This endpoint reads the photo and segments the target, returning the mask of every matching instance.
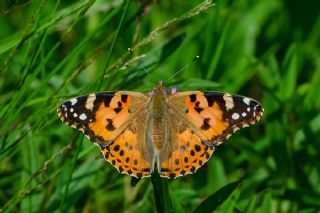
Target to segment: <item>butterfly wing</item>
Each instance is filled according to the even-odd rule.
[[[137,178],[147,177],[150,176],[152,171],[153,171],[154,159],[153,149],[145,143],[145,135],[141,130],[137,131],[130,127],[124,130],[114,141],[110,146],[101,147],[102,152],[106,160],[114,166],[121,173],[136,177]],[[142,117],[139,122],[143,121]],[[143,126],[140,127],[143,128]]]
[[[158,172],[160,173],[162,177],[166,177],[172,179],[189,174],[195,173],[198,169],[208,161],[214,151],[214,146],[207,146],[201,139],[198,135],[194,134],[194,131],[187,127],[182,124],[179,131],[172,133],[171,141],[166,145],[169,145],[160,151],[160,168]],[[178,119],[176,116],[174,119]],[[172,122],[176,124],[176,122]]]
[[[183,92],[177,93],[168,97],[168,108],[166,121],[170,124],[167,131],[172,130],[170,141],[160,153],[160,172],[163,177],[175,178],[189,173],[193,173],[205,163],[210,157],[214,151],[216,145],[220,144],[224,141],[234,132],[240,128],[253,124],[259,121],[263,113],[263,109],[257,101],[246,97],[218,92],[207,92],[196,91],[192,92]]]
[[[146,124],[145,111],[149,98],[142,93],[125,91],[107,92],[95,93],[85,96],[74,98],[62,104],[57,110],[59,115],[64,123],[72,127],[80,130],[94,143],[100,147],[105,159],[109,162],[121,172],[137,177],[149,176],[152,169],[153,169],[152,162],[154,158],[152,151],[146,142],[145,137]]]
[[[256,100],[242,96],[219,92],[205,92],[198,91],[194,92],[183,92],[172,95],[170,98],[171,107],[180,114],[189,127],[208,145],[218,145],[230,137],[232,133],[241,128],[257,123],[260,119],[264,110],[260,104]]]
[[[100,93],[95,93],[85,96],[74,98],[62,104],[57,110],[60,117],[64,123],[72,127],[83,131],[88,138],[93,142],[103,146],[107,145],[115,139],[129,124],[133,114],[140,110],[138,106],[142,104],[146,97],[142,93],[122,92],[102,92]]]

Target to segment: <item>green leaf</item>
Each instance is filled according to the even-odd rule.
[[[223,203],[231,194],[238,186],[242,181],[243,180],[237,180],[239,181],[235,181],[226,185],[205,199],[193,212],[194,213],[204,213],[208,212],[208,213],[213,211]]]
[[[280,96],[279,98],[283,100],[287,100],[294,95],[296,89],[298,70],[298,60],[299,56],[298,52],[298,48],[297,44],[292,44],[289,48],[286,54],[283,71],[284,71],[284,75],[282,80],[281,87],[280,92],[281,90]]]

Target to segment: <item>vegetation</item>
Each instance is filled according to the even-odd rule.
[[[221,1],[201,0],[187,1],[179,0],[154,2],[109,0],[55,1],[49,0],[11,1],[7,0],[0,3],[0,185],[0,200],[1,212],[142,212],[169,211],[171,207],[174,212],[300,212],[315,212],[320,210],[320,97],[320,18],[319,14],[320,2],[316,1],[254,0]],[[123,90],[150,91],[159,80],[163,80],[169,88],[176,86],[181,90],[217,90],[240,94],[260,100],[265,109],[264,117],[259,124],[239,131],[218,149],[205,167],[194,174],[173,181],[145,178],[131,188],[131,178],[120,174],[100,156],[99,148],[84,138],[80,132],[62,124],[55,109],[68,98],[101,90]],[[159,205],[165,196],[165,206]],[[160,188],[154,190],[152,183]]]

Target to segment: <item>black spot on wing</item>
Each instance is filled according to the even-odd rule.
[[[122,108],[118,107],[119,108],[115,108],[114,110],[117,114],[122,111]]]
[[[148,168],[144,168],[143,167],[142,172],[150,172],[150,169]]]
[[[204,110],[203,109],[203,108],[198,107],[193,109],[195,109],[195,111],[197,111],[199,113]]]
[[[196,96],[197,95],[193,94],[188,97],[190,97],[190,101],[193,102],[197,101],[196,100]]]
[[[209,107],[213,106],[214,100],[213,102],[213,97],[206,95],[205,94],[205,99],[206,97],[207,101]]]
[[[172,171],[168,168],[161,168],[161,172],[169,172]]]
[[[106,107],[109,107],[110,105],[111,99],[112,101],[113,96],[106,96],[104,100],[104,103]]]
[[[206,130],[210,129],[211,125],[210,127],[209,122],[210,119],[209,118],[205,118],[202,126],[201,127],[202,130]]]
[[[121,97],[121,101],[124,103],[128,102],[127,101],[128,95],[122,94]]]
[[[117,152],[118,151],[120,150],[120,146],[118,144],[114,146],[113,149],[113,150]]]
[[[106,152],[105,157],[107,160],[109,157],[109,152]]]
[[[189,160],[188,157],[185,157],[184,160],[185,163],[188,163]]]
[[[201,145],[200,147],[197,143],[195,146],[195,150],[198,152],[202,151],[201,150]]]
[[[113,125],[112,119],[107,119],[108,124],[106,125],[106,129],[109,131],[114,131],[115,129],[115,127]]]

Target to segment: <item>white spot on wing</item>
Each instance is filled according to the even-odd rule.
[[[250,105],[251,100],[249,98],[245,97],[244,99],[243,97],[243,101],[246,105]]]
[[[70,108],[70,112],[73,112],[75,110],[72,108]]]
[[[75,105],[77,103],[77,99],[75,98],[74,98],[70,100],[71,104],[71,105]]]
[[[236,120],[239,119],[240,115],[237,113],[233,113],[232,115],[232,119]]]
[[[245,112],[243,112],[242,115],[244,117],[248,114]]]
[[[229,110],[233,108],[234,106],[234,102],[232,97],[229,93],[225,93],[223,96],[223,98],[226,103],[226,109]]]
[[[252,110],[248,107],[247,106],[247,111],[250,112]]]
[[[76,113],[73,114],[74,117],[78,117],[78,114]]]
[[[82,113],[79,117],[81,120],[85,120],[87,118],[86,114]]]
[[[94,94],[90,94],[87,99],[85,104],[85,108],[92,111],[94,106],[94,102],[96,98],[96,94],[92,93]]]

